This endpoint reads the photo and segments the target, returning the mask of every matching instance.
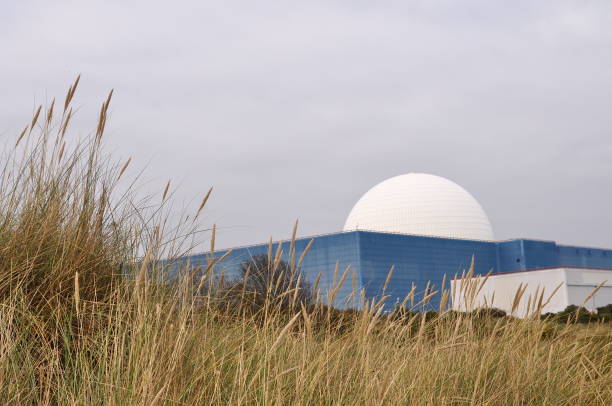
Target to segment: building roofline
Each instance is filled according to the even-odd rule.
[[[500,241],[490,240],[483,240],[463,238],[458,237],[438,236],[419,234],[395,232],[386,232],[375,230],[363,229],[350,230],[346,230],[308,235],[304,236],[296,237],[296,241],[298,240],[311,239],[335,235],[347,234],[355,232],[360,232],[382,234],[387,234],[408,236],[438,239],[480,242],[495,243]],[[269,244],[269,240],[268,242],[256,243],[227,247],[215,250],[215,252],[226,251],[233,249],[240,249],[254,247]],[[291,242],[291,238],[284,238],[286,239],[272,240],[272,244]],[[192,255],[208,254],[210,251],[202,252]]]
[[[498,272],[493,272],[488,276],[499,276],[503,275],[520,273],[533,272],[558,269],[570,269],[587,270],[610,271],[612,272],[612,268],[600,267],[595,267],[573,266],[560,265],[554,266],[533,268],[522,270],[517,270]],[[487,274],[478,273],[474,276],[486,276]],[[460,280],[460,277],[453,277],[453,280]]]
[[[605,248],[578,246],[563,244],[558,244],[553,240],[549,240],[529,238],[516,238],[500,240],[484,240],[455,237],[441,236],[435,236],[419,234],[395,232],[385,232],[376,230],[362,229],[356,229],[354,230],[345,230],[333,232],[322,233],[304,236],[296,237],[296,241],[299,240],[312,239],[322,237],[345,234],[356,232],[360,232],[380,234],[386,234],[439,239],[466,241],[492,243],[503,243],[517,241],[531,241],[548,243],[552,243],[560,247],[583,249],[591,249],[605,251],[612,251],[612,248]],[[255,243],[217,249],[213,252],[227,251],[230,250],[248,248],[269,244],[269,240],[268,242]],[[272,240],[272,244],[291,242],[291,238],[284,238],[286,239]],[[192,254],[193,255],[209,254],[212,251],[206,251]]]
[[[595,247],[589,246],[579,246],[564,244],[555,244],[559,247],[572,248],[593,250],[608,251],[612,251],[612,248]]]

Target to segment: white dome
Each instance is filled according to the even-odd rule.
[[[492,227],[484,210],[472,195],[456,183],[441,177],[427,174],[411,173],[388,179],[376,185],[363,195],[350,212],[343,231],[364,230],[468,239],[481,240],[493,240]]]

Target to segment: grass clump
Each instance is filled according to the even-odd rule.
[[[6,152],[0,182],[0,404],[109,404],[113,405],[200,404],[347,404],[450,405],[475,404],[612,405],[612,337],[610,324],[598,323],[580,325],[571,320],[564,324],[534,317],[523,320],[505,317],[498,311],[416,313],[401,307],[386,315],[384,300],[363,303],[363,310],[338,310],[313,301],[299,274],[299,261],[283,264],[272,254],[244,268],[243,280],[229,285],[220,284],[213,274],[214,266],[195,275],[188,267],[171,286],[151,276],[177,265],[170,254],[183,233],[167,229],[162,208],[134,199],[132,190],[116,193],[127,164],[112,165],[101,146],[110,98],[102,105],[99,124],[92,138],[68,147],[65,141],[77,82],[70,89],[56,123],[53,105],[45,112],[40,109],[15,146]],[[159,201],[167,205],[168,187]]]
[[[57,108],[54,101],[45,113],[40,106],[29,125],[24,129],[15,146],[5,152],[0,180],[0,265],[2,276],[0,283],[0,298],[4,300],[16,295],[26,300],[28,308],[35,314],[48,316],[57,312],[65,312],[73,306],[75,286],[79,287],[79,299],[85,301],[106,301],[111,293],[122,264],[129,255],[128,230],[122,228],[126,224],[109,199],[118,178],[117,167],[103,165],[99,147],[111,95],[102,106],[99,125],[95,137],[72,148],[66,147],[65,134],[72,116],[71,102],[79,80],[70,89],[60,112],[59,122],[54,121]]]

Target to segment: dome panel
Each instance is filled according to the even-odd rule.
[[[472,195],[456,183],[438,176],[418,173],[410,173],[388,179],[376,185],[363,195],[350,212],[343,231],[364,230],[433,236],[481,240],[493,240],[492,227],[484,210]]]

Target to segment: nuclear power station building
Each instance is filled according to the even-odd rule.
[[[305,255],[300,268],[306,279],[313,282],[319,277],[318,290],[324,293],[339,280],[348,266],[347,275],[332,304],[341,308],[361,306],[360,294],[367,299],[379,298],[384,292],[388,308],[403,300],[415,286],[415,303],[430,293],[444,289],[461,291],[461,281],[452,279],[469,269],[473,260],[475,275],[490,275],[475,294],[475,306],[487,305],[510,311],[517,289],[523,289],[522,304],[516,312],[523,311],[530,301],[542,296],[549,300],[543,308],[543,312],[559,312],[570,304],[583,305],[590,309],[612,303],[612,250],[562,245],[549,241],[520,239],[496,241],[487,215],[474,197],[454,182],[434,175],[410,173],[385,180],[366,192],[355,205],[348,216],[343,231],[298,239],[294,242],[298,258],[310,243],[310,251]],[[269,243],[235,248],[218,266],[228,277],[237,276],[240,265],[255,255],[268,253]],[[435,293],[419,310],[438,309],[441,296]],[[468,306],[457,293],[448,304],[459,310]],[[190,257],[191,264],[205,264],[209,261],[210,253]],[[288,260],[290,241],[273,242],[274,251],[282,244],[284,259]],[[590,293],[598,287],[598,291],[585,302]],[[217,259],[227,251],[213,253]],[[394,271],[387,281],[391,267]]]

